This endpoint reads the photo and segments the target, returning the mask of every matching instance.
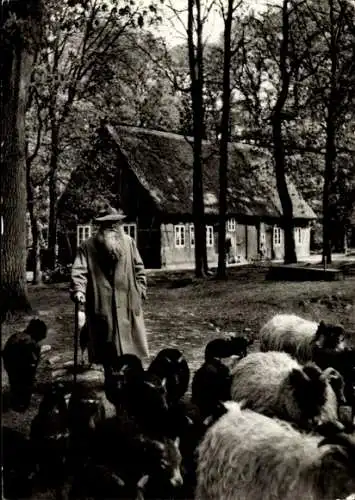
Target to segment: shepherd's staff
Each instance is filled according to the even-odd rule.
[[[75,388],[77,380],[78,362],[78,354],[79,332],[79,314],[80,306],[79,301],[75,300],[75,322],[74,343],[74,368],[73,366],[74,372],[74,376],[73,380],[74,386]]]

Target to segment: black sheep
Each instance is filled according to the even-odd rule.
[[[227,358],[233,356],[238,356],[241,358],[247,356],[247,348],[252,345],[253,341],[242,335],[237,336],[232,336],[228,338],[221,338],[215,339],[211,341],[206,345],[205,352],[205,361],[209,361],[215,358],[220,359]]]
[[[190,377],[190,371],[186,360],[180,350],[173,348],[165,348],[158,353],[151,363],[147,371],[152,374],[158,376],[161,380],[166,379],[166,386],[169,403],[174,403],[184,396],[188,388]]]
[[[121,405],[125,400],[128,393],[129,397],[130,386],[143,376],[144,372],[141,360],[136,356],[132,354],[125,354],[118,357],[113,364],[106,368],[105,375],[105,384],[104,386],[107,399],[116,407]]]
[[[46,338],[47,332],[47,326],[41,319],[32,319],[24,331],[13,334],[6,342],[2,355],[5,369],[9,378],[10,392],[13,410],[20,412],[24,412],[30,405],[37,368],[40,358],[41,349],[39,342]]]
[[[39,407],[38,413],[34,418],[31,424],[30,437],[33,453],[38,473],[47,481],[59,481],[62,479],[66,469],[66,461],[69,442],[69,431],[68,410],[65,398],[64,387],[59,383],[54,383],[44,395]]]
[[[218,403],[222,401],[226,401],[231,399],[230,390],[231,392],[231,377],[229,368],[217,359],[212,359],[209,361],[204,363],[196,372],[193,378],[191,390],[192,390],[191,401],[198,406],[203,416],[207,416],[211,414]]]

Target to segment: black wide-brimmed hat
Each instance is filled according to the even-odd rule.
[[[122,210],[120,209],[116,209],[110,206],[108,206],[103,209],[100,210],[98,216],[93,220],[98,223],[105,222],[117,222],[122,220],[126,218],[126,216]]]

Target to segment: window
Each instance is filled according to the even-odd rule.
[[[127,234],[133,239],[136,241],[137,239],[136,223],[132,223],[130,224],[123,224],[123,228],[126,234]]]
[[[92,230],[90,225],[78,225],[77,228],[77,245],[80,246],[83,242],[91,237]]]
[[[234,232],[236,229],[236,220],[234,218],[227,220],[227,231],[232,232]]]
[[[195,239],[194,226],[192,223],[190,226],[190,247],[194,247],[195,245]]]
[[[280,227],[274,226],[273,231],[273,242],[274,246],[280,246],[281,244],[281,229]]]
[[[175,228],[175,247],[177,248],[181,248],[185,247],[185,226],[183,225],[176,225]]]
[[[214,243],[213,228],[213,226],[206,226],[206,246],[209,247],[213,247]]]
[[[301,245],[302,243],[302,228],[295,228],[295,241],[296,245]]]

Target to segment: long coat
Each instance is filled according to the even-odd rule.
[[[123,234],[123,251],[114,268],[112,286],[104,270],[104,265],[102,251],[97,246],[95,236],[85,241],[78,249],[72,269],[70,292],[72,297],[77,292],[82,292],[86,297],[86,318],[89,335],[88,353],[90,362],[99,363],[104,362],[105,350],[108,344],[114,342],[118,354],[134,354],[141,358],[148,357],[149,353],[143,314],[142,305],[142,299],[146,297],[146,275],[143,263],[135,243],[130,236]]]

